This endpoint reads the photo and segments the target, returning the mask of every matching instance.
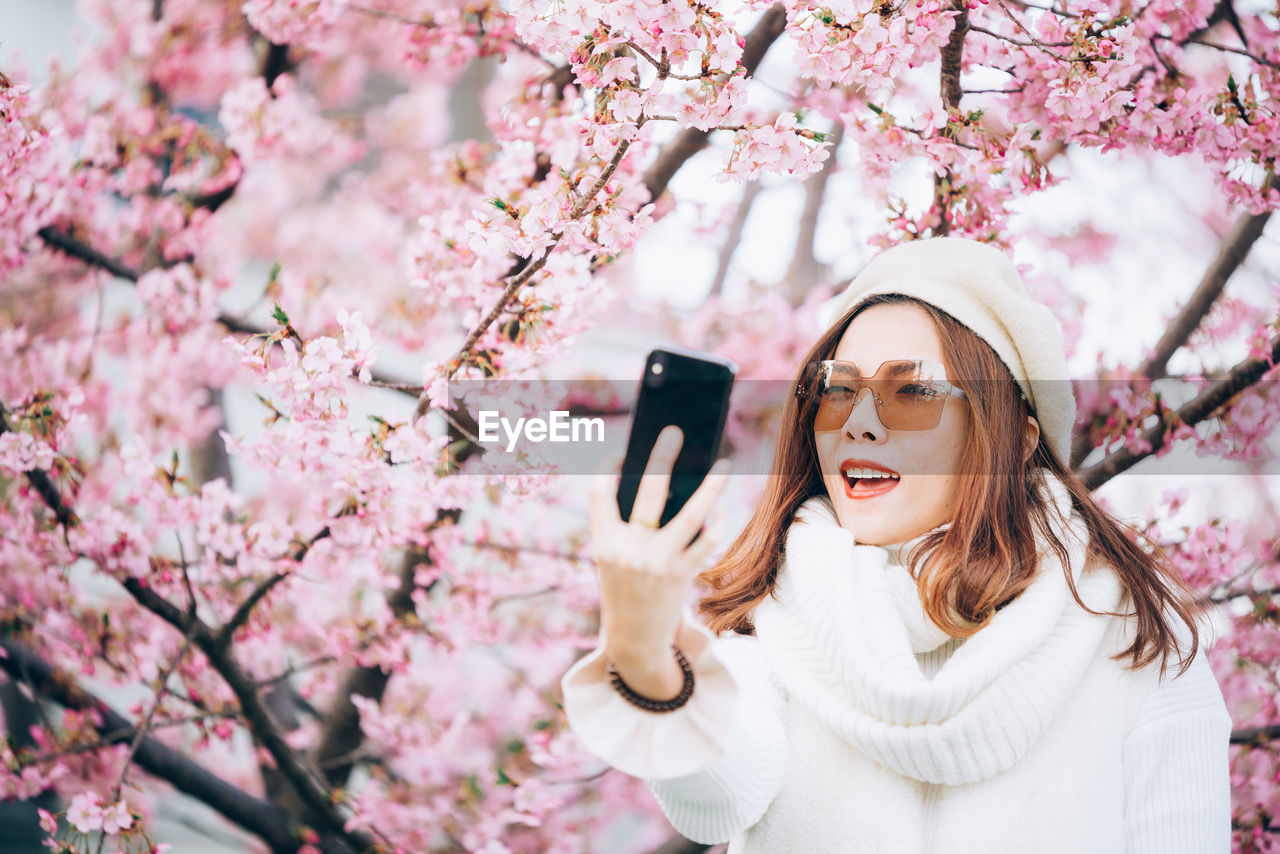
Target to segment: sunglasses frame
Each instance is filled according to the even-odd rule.
[[[825,370],[829,375],[832,366],[839,365],[847,366],[864,382],[854,392],[853,402],[849,415],[856,406],[865,387],[871,390],[877,417],[884,424],[881,414],[883,403],[875,387],[866,384],[879,378],[886,365],[902,362],[936,366],[941,379],[931,381],[940,394],[968,400],[968,395],[946,379],[945,367],[939,360],[902,358],[883,361],[870,378],[862,377],[858,372],[855,363],[831,359],[812,362],[807,365],[795,390],[796,396],[813,402],[820,408],[822,396],[813,394],[806,386],[805,379],[809,377],[814,365],[818,366],[814,374]],[[918,429],[923,430],[936,428],[946,404],[943,400],[944,407],[939,409],[938,422],[931,427]],[[842,428],[831,428],[819,431],[815,426],[815,432],[833,432]],[[901,429],[886,426],[886,429]]]

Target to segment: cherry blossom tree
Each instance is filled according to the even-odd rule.
[[[1092,488],[1176,448],[1264,469],[1280,404],[1272,389],[1280,346],[1280,288],[1259,305],[1224,293],[1280,202],[1274,175],[1280,144],[1280,26],[1275,9],[1242,0],[982,0],[874,0],[701,3],[690,0],[473,0],[80,0],[77,11],[99,37],[34,88],[25,68],[0,68],[0,491],[0,663],[39,721],[0,746],[0,793],[22,801],[53,790],[63,808],[38,815],[55,850],[164,850],[150,829],[158,803],[175,791],[206,805],[265,851],[587,852],[638,817],[627,850],[704,850],[672,836],[641,782],[599,765],[569,732],[557,697],[559,676],[597,640],[595,573],[579,540],[539,526],[540,510],[561,497],[557,479],[492,470],[451,382],[548,377],[630,286],[628,258],[657,248],[644,237],[701,200],[672,190],[678,176],[741,183],[746,192],[692,239],[723,242],[721,271],[702,304],[672,320],[684,341],[738,359],[746,379],[784,377],[816,332],[815,307],[839,278],[814,248],[833,180],[845,180],[879,215],[851,248],[863,254],[914,237],[962,233],[1010,250],[1024,240],[1048,245],[1075,265],[1123,254],[1127,247],[1086,220],[1070,238],[1043,233],[1020,216],[1026,204],[1072,182],[1073,157],[1103,153],[1125,169],[1162,157],[1215,179],[1198,226],[1220,238],[1197,287],[1138,364],[1104,367],[1078,382],[1080,417],[1071,464]],[[1261,523],[1220,518],[1145,527],[1230,624],[1210,656],[1237,724],[1231,753],[1236,851],[1272,851],[1280,817],[1277,687],[1280,551],[1272,510]],[[782,281],[731,294],[723,282],[761,184],[800,183],[805,197],[793,259]],[[737,405],[728,438],[741,446],[764,434],[781,401],[762,398]],[[1028,280],[1042,298],[1060,303],[1070,347],[1081,338],[1069,295],[1043,269]],[[1176,352],[1202,367],[1177,375],[1197,392],[1173,407],[1150,384],[1169,377]],[[264,423],[232,425],[226,400],[248,394]],[[925,167],[926,194],[904,192],[896,175],[904,162]],[[787,73],[759,80],[762,62],[783,51]],[[452,133],[468,113],[484,119],[474,139]],[[1175,513],[1186,492],[1172,492],[1160,510]],[[262,482],[236,482],[231,460]],[[1223,362],[1217,345],[1248,354]]]

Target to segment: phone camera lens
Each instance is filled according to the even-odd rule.
[[[644,376],[644,382],[647,387],[654,388],[662,387],[665,383],[667,377],[665,372],[667,359],[660,352],[653,355]]]

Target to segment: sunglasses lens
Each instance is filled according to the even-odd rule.
[[[806,372],[805,387],[810,390],[810,397],[819,401],[813,430],[821,432],[841,429],[847,420],[863,387],[870,387],[880,421],[888,429],[911,431],[932,429],[938,425],[948,395],[941,384],[946,379],[940,364],[923,361],[903,361],[886,362],[872,379],[861,378],[848,364],[830,361],[813,363]]]

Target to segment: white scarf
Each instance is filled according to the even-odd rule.
[[[786,558],[779,570],[774,596],[765,597],[756,608],[753,622],[771,665],[795,702],[803,705],[844,740],[880,764],[912,779],[956,785],[985,779],[1011,767],[1028,751],[1078,684],[1102,640],[1108,618],[1087,613],[1073,599],[1056,553],[1042,540],[1036,579],[1020,596],[996,612],[989,623],[959,646],[932,680],[924,676],[915,654],[935,648],[951,638],[928,619],[909,571],[896,561],[898,548],[856,543],[851,533],[839,525],[826,496],[805,501],[787,535]],[[1055,519],[1056,530],[1069,551],[1071,572],[1082,600],[1095,610],[1118,610],[1124,591],[1114,570],[1082,572],[1088,531],[1071,506],[1068,490],[1054,477],[1044,482],[1066,525]],[[905,556],[922,535],[902,545]]]

